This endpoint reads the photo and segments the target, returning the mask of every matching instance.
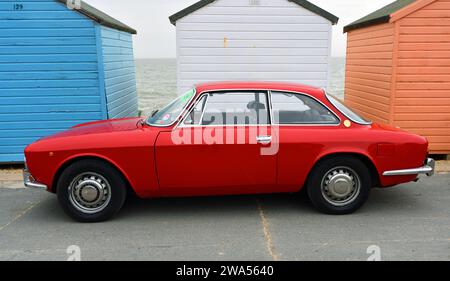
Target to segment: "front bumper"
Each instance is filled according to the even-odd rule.
[[[47,190],[48,189],[47,185],[37,182],[27,169],[24,169],[23,171],[23,175],[24,185],[29,188],[39,189],[43,190]]]
[[[397,170],[387,171],[383,173],[383,176],[395,176],[414,175],[425,174],[428,176],[433,176],[435,171],[435,160],[428,158],[425,165],[419,168],[409,169]]]

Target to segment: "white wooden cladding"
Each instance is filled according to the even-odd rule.
[[[178,93],[183,93],[196,84],[201,82],[234,80],[271,81],[281,81],[303,83],[324,88],[327,86],[331,33],[332,23],[326,19],[296,4],[286,0],[218,0],[177,21]]]

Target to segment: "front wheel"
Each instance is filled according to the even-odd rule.
[[[316,208],[324,213],[337,215],[353,213],[363,205],[367,200],[372,186],[370,172],[364,163],[358,159],[353,157],[335,157],[320,162],[313,170],[309,179],[307,186],[308,195],[311,201]]]
[[[113,216],[120,210],[124,203],[126,196],[126,185],[120,174],[112,167],[108,164],[98,160],[83,160],[74,163],[64,170],[57,183],[57,194],[60,205],[67,214],[74,219],[81,222],[98,222],[107,220]]]

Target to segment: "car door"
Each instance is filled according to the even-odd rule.
[[[175,192],[179,194],[223,194],[246,193],[272,191],[276,184],[276,177],[277,155],[269,153],[272,140],[272,133],[270,121],[268,93],[263,91],[222,91],[201,94],[193,107],[175,129],[170,132],[162,132],[158,137],[155,147],[158,178],[161,190],[167,193]]]
[[[270,92],[274,128],[277,127],[279,139],[278,170],[278,184],[288,190],[293,191],[298,190],[304,183],[310,171],[318,157],[325,147],[333,145],[335,141],[333,135],[339,127],[340,121],[338,116],[321,102],[315,98],[306,94],[277,91]]]

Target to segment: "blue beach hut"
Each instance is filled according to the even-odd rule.
[[[79,0],[0,0],[0,163],[8,163],[23,162],[23,150],[25,146],[42,137],[71,127],[80,123],[96,120],[134,116],[138,115],[138,108],[132,38],[132,34],[136,34],[135,30],[89,5]]]

